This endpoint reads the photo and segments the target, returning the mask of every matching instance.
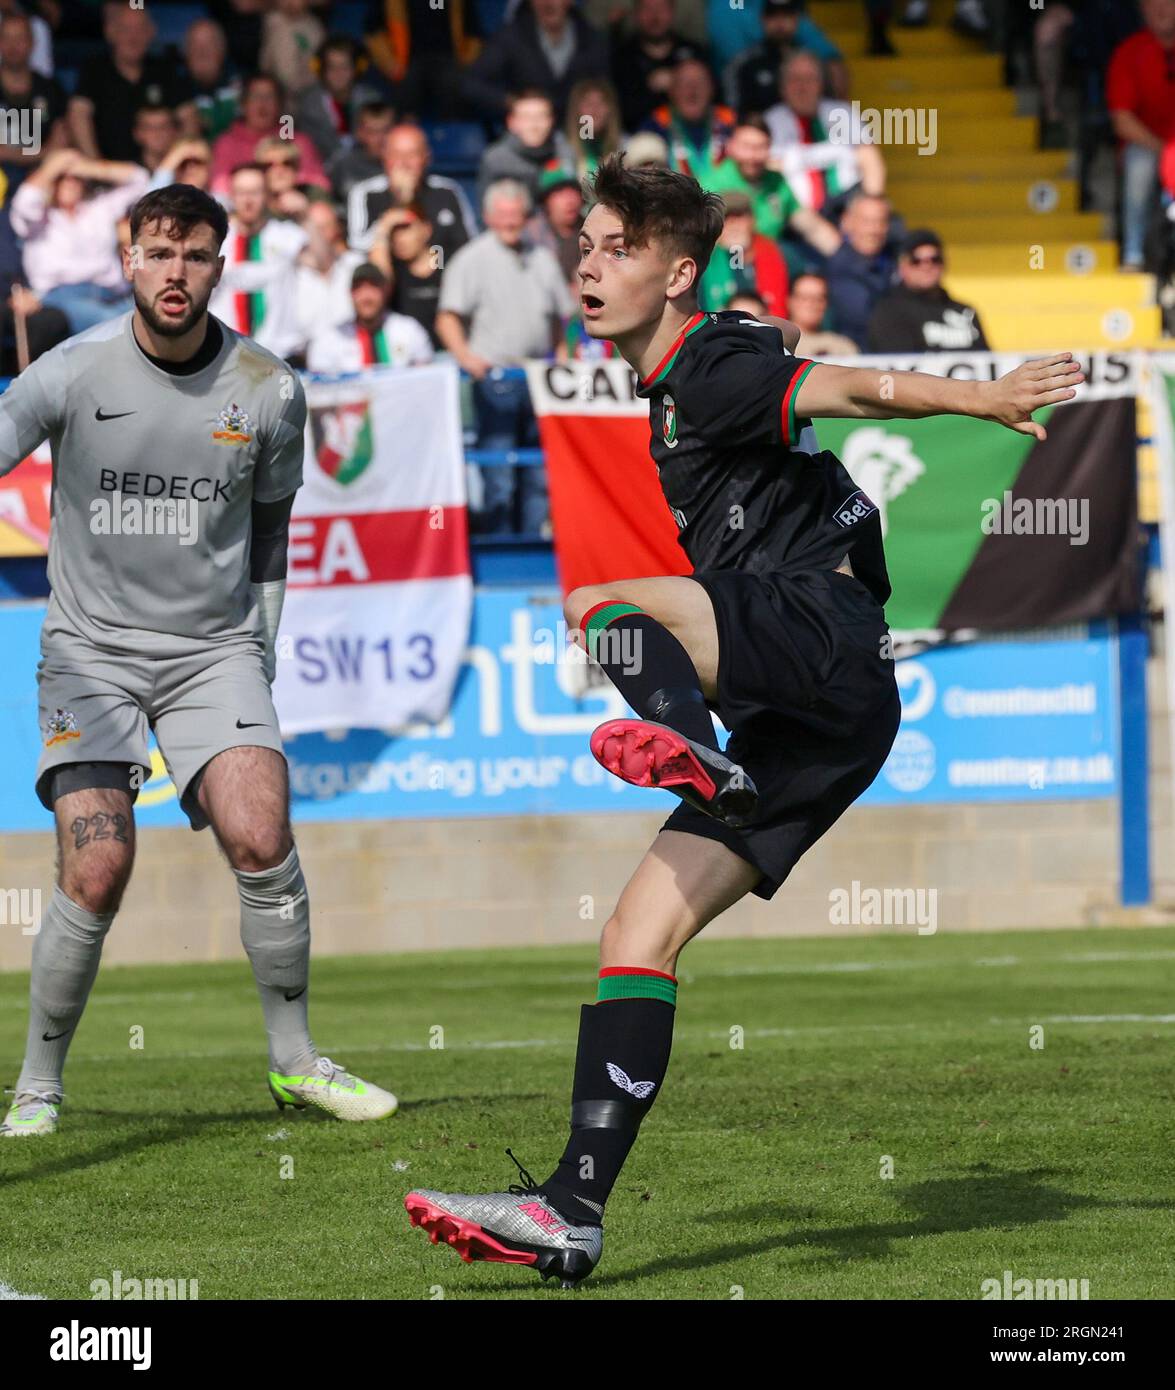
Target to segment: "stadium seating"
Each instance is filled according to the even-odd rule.
[[[1153,277],[1118,271],[1116,249],[1101,214],[1083,210],[1073,155],[1068,151],[1039,151],[1036,118],[1016,113],[1015,93],[1004,86],[1003,59],[950,30],[951,0],[934,0],[931,25],[921,30],[894,29],[893,40],[899,56],[887,59],[865,58],[860,0],[818,0],[808,7],[813,18],[851,61],[852,94],[862,110],[895,108],[936,113],[936,149],[923,156],[913,144],[885,144],[889,198],[910,227],[929,225],[943,237],[947,252],[946,286],[953,297],[977,307],[993,348],[1008,351],[1031,351],[1062,346],[1077,348],[1154,346],[1162,333]],[[1061,295],[1056,276],[1066,276]]]

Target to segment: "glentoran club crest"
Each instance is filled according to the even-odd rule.
[[[75,715],[69,711],[58,708],[52,716],[47,720],[45,728],[46,736],[46,747],[51,747],[57,744],[80,738],[81,734]]]
[[[677,417],[675,401],[671,395],[666,394],[663,398],[663,440],[667,448],[674,448],[677,442]]]
[[[360,401],[336,406],[312,408],[309,412],[315,456],[321,469],[340,484],[350,484],[366,469],[373,457],[373,437],[367,401]]]
[[[213,431],[212,437],[214,441],[224,444],[237,445],[248,443],[252,437],[252,426],[249,415],[234,402],[219,414],[217,421],[219,428]]]

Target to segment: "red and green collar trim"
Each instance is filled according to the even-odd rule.
[[[687,338],[699,328],[707,319],[705,312],[699,311],[689,319],[660,362],[645,380],[640,383],[642,388],[652,386],[661,380],[671,369]]]

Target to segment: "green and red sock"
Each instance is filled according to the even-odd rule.
[[[635,604],[607,599],[589,609],[581,621],[587,650],[640,717],[666,725],[695,742],[720,752],[696,667],[685,647],[668,629]]]
[[[540,1185],[558,1211],[575,1224],[601,1224],[605,1205],[639,1131],[640,1124],[660,1092],[670,1057],[677,986],[675,976],[642,967],[611,967],[600,970],[597,1004],[582,1006],[571,1110],[571,1133],[563,1155],[550,1179]]]

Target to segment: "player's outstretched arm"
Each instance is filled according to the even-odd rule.
[[[1034,410],[1072,399],[1084,377],[1072,354],[1067,352],[1025,362],[995,382],[960,381],[922,373],[841,367],[816,362],[798,388],[795,403],[796,416],[811,418],[918,418],[952,413],[990,421],[1043,440],[1047,431],[1031,419]]]

